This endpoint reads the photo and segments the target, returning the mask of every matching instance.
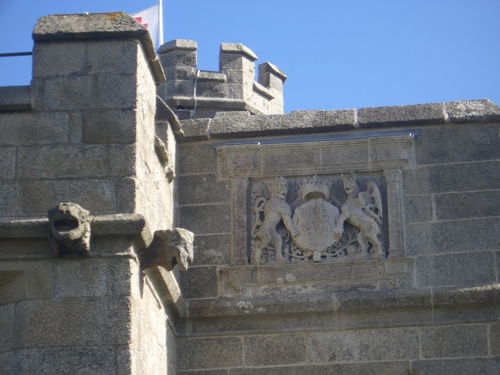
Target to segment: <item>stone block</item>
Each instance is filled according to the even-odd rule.
[[[45,84],[44,97],[44,108],[48,110],[70,110],[79,109],[83,110],[94,109],[130,109],[135,108],[137,97],[137,81],[134,75],[124,75],[103,73],[94,75],[59,77],[47,79]]]
[[[402,375],[410,374],[410,365],[409,361],[399,361],[395,362],[376,362],[351,364],[347,363],[343,364],[332,364],[312,365],[273,367],[268,367],[241,369],[229,369],[229,375],[315,375],[327,375],[331,374],[340,375]]]
[[[194,81],[190,80],[173,80],[169,81],[165,84],[166,96],[193,96],[194,90]]]
[[[68,134],[69,114],[65,112],[45,113],[36,113],[31,112],[27,113],[4,113],[0,118],[0,134],[3,134],[0,138],[0,146],[19,146],[41,144],[66,143],[68,139]]]
[[[18,161],[17,172],[19,178],[28,179],[58,179],[67,177],[72,178],[111,177],[126,177],[133,176],[135,172],[135,146],[131,145],[86,145],[78,146],[53,146],[33,147],[20,149],[18,153]]]
[[[18,349],[18,350],[7,352],[0,354],[0,363],[2,364],[1,373],[7,375],[40,375],[39,358],[39,350],[35,349]]]
[[[500,108],[494,103],[487,99],[483,99],[481,100],[456,101],[445,103],[445,108],[450,122],[458,123],[477,122],[477,121],[484,122],[492,122],[500,120]]]
[[[227,85],[223,83],[205,82],[199,82],[196,87],[197,96],[203,97],[218,98],[224,98],[228,96],[228,89]]]
[[[419,360],[412,362],[412,369],[414,374],[431,375],[438,375],[449,374],[464,375],[479,374],[477,375],[490,374],[497,374],[500,367],[500,357],[495,358],[475,358],[453,359],[440,359],[423,361]]]
[[[75,298],[88,297],[95,297],[104,296],[107,292],[107,282],[108,280],[106,259],[77,259],[75,260],[69,260],[62,262],[57,262],[55,266],[55,279],[54,283],[55,289],[55,297],[60,298],[77,297]]]
[[[230,250],[231,242],[231,238],[229,234],[223,234],[221,235],[210,235],[202,236],[196,235],[194,239],[194,257],[193,266],[200,265],[221,265],[230,264],[231,258]]]
[[[0,88],[0,111],[23,111],[32,109],[32,103],[31,86],[5,86]]]
[[[358,109],[358,119],[359,127],[363,128],[378,127],[388,125],[394,125],[392,126],[402,125],[406,126],[413,125],[443,124],[445,122],[444,107],[442,103],[433,103],[431,104],[423,104],[399,106],[375,107]]]
[[[458,326],[425,328],[421,330],[421,349],[423,358],[442,358],[465,357],[486,356],[488,353],[487,333],[486,326],[466,325]]]
[[[112,347],[101,347],[78,346],[69,348],[49,348],[40,351],[39,360],[39,375],[85,374],[102,375],[114,374],[116,370],[115,367],[115,354]]]
[[[3,296],[0,301],[4,305],[0,305],[0,332],[2,333],[0,336],[0,353],[11,350],[13,346],[13,342],[14,314],[14,304],[4,304]],[[1,272],[0,275],[1,278]]]
[[[417,165],[436,164],[470,161],[493,160],[497,159],[499,154],[498,147],[498,125],[485,125],[475,124],[473,125],[452,125],[436,127],[430,127],[422,128],[420,136],[415,142],[415,150]]]
[[[91,214],[110,213],[115,211],[115,197],[114,186],[111,181],[99,180],[43,180],[27,181],[23,182],[19,190],[20,210],[20,214],[24,216],[31,216],[38,215],[45,216],[50,208],[61,202],[72,202],[77,204],[90,211]]]
[[[0,217],[13,217],[18,216],[19,212],[19,188],[17,182],[5,181],[7,182],[0,182]]]
[[[275,365],[298,364],[306,362],[306,343],[303,334],[279,334],[277,335],[270,335],[252,336],[244,338],[245,348],[245,353],[244,358],[245,362],[245,366],[266,366]]]
[[[136,74],[138,65],[137,60],[142,57],[142,54],[139,41],[135,40],[121,40],[116,39],[112,40],[106,40],[94,41],[86,44],[88,67],[87,74],[109,73],[110,74]]]
[[[6,276],[10,273],[10,281],[1,286],[0,304],[6,304],[23,300],[36,299],[44,299],[53,298],[54,294],[54,267],[53,262],[44,260],[30,262],[26,261],[21,263],[17,262],[3,260],[0,264],[0,278],[2,274]],[[12,247],[12,253],[18,255],[23,253],[21,247]],[[45,240],[42,247],[48,248]],[[16,242],[12,241],[11,246]],[[10,241],[0,241],[3,243]]]
[[[474,253],[456,254],[433,256],[418,257],[416,263],[416,269],[417,283],[419,287],[458,286],[469,286],[489,284],[496,282],[493,254],[489,252],[478,252]]]
[[[33,77],[48,77],[78,75],[84,75],[87,71],[87,49],[85,45],[81,43],[61,42],[57,43],[36,43],[33,50]]]
[[[210,144],[192,144],[180,143],[178,153],[178,167],[179,175],[197,173],[215,173],[217,164],[215,149],[212,148]]]
[[[217,181],[215,174],[204,174],[198,175],[179,176],[178,183],[179,192],[178,193],[180,205],[207,203],[214,203],[229,202],[231,191],[229,182],[226,181],[222,182]]]
[[[84,114],[83,131],[83,143],[126,143],[128,144],[136,142],[136,112],[133,110],[103,110],[101,111],[88,111]]]
[[[194,77],[196,73],[196,69],[194,67],[188,66],[169,66],[171,67],[164,68],[164,70],[167,81],[176,80],[194,80]]]
[[[139,183],[136,178],[120,178],[115,180],[115,192],[116,208],[116,212],[136,212],[138,190],[139,188]]]
[[[237,337],[225,337],[223,338],[210,338],[196,339],[182,338],[178,339],[178,352],[183,354],[178,357],[178,370],[203,369],[237,367],[242,365],[242,340]]]
[[[332,362],[354,362],[377,361],[393,361],[418,358],[419,354],[419,342],[417,329],[382,329],[378,330],[339,331],[331,332],[312,333],[307,336],[306,347],[307,362],[325,363]]]
[[[230,218],[231,212],[229,204],[213,204],[210,205],[181,206],[179,209],[179,216],[180,226],[191,231],[197,235],[208,234],[221,234],[230,232]]]
[[[83,115],[82,111],[70,111],[69,114],[69,137],[70,143],[82,143],[83,133]]]
[[[228,375],[228,370],[206,370],[202,371],[181,371],[177,373],[180,375]]]
[[[490,344],[491,354],[499,356],[500,354],[500,324],[496,323],[498,324],[492,324],[489,328]]]
[[[196,50],[176,50],[174,51],[170,51],[167,53],[160,53],[159,57],[161,65],[164,69],[168,69],[170,67],[178,67],[176,66],[185,67],[191,67],[196,69],[197,65],[197,54]]]
[[[496,249],[500,247],[500,240],[497,235],[500,230],[500,219],[496,218],[487,218],[480,220],[464,220],[444,222],[410,224],[406,226],[406,251],[407,255],[423,255],[440,254],[462,252],[487,250],[492,249]]]
[[[494,191],[472,192],[463,193],[445,194],[435,195],[436,217],[437,220],[447,220],[473,218],[496,216],[500,213],[500,190]]]
[[[189,271],[180,273],[180,287],[182,291],[182,295],[187,299],[194,298],[201,298],[216,297],[218,288],[217,267],[189,267]]]
[[[500,161],[484,161],[486,162],[466,163],[459,163],[447,165],[429,166],[417,169],[415,173],[415,194],[443,193],[493,189],[498,187],[498,181],[500,181]]]
[[[408,223],[423,222],[427,222],[431,221],[433,217],[432,204],[432,197],[428,195],[423,196],[405,196],[404,200],[404,204],[405,222]]]
[[[113,345],[126,344],[130,342],[130,334],[126,328],[130,325],[130,307],[128,299],[110,298],[105,299],[81,298],[77,299],[67,298],[56,300],[33,300],[19,302],[16,306],[16,319],[14,329],[15,346],[23,347],[78,346],[83,344],[90,345]]]

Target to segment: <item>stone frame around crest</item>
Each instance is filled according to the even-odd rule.
[[[249,238],[247,221],[249,216],[247,205],[240,202],[247,202],[249,182],[254,178],[272,178],[280,176],[287,178],[296,176],[311,175],[338,174],[350,172],[359,173],[381,173],[386,181],[387,197],[388,258],[405,256],[404,245],[402,207],[402,169],[407,165],[409,158],[409,150],[413,143],[414,135],[409,132],[403,135],[396,135],[366,136],[355,139],[321,139],[285,142],[279,140],[263,143],[258,142],[237,144],[223,143],[214,146],[217,153],[217,176],[219,180],[231,181],[231,210],[232,214],[231,223],[231,258],[233,266],[248,265]]]

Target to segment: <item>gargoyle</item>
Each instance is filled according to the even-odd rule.
[[[193,261],[193,244],[194,234],[186,229],[178,228],[171,230],[160,230],[155,232],[153,240],[147,248],[139,252],[139,257],[142,264],[142,268],[145,269],[155,266],[160,266],[170,272],[177,263],[180,269],[185,272],[188,268],[188,264]]]
[[[50,247],[54,256],[58,256],[62,254],[80,254],[86,256],[90,256],[90,239],[91,229],[89,217],[89,212],[77,204],[68,202],[62,202],[48,211],[49,225],[50,227],[49,242]]]

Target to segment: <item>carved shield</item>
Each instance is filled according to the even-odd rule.
[[[313,251],[322,251],[337,242],[334,232],[335,227],[340,214],[338,208],[322,199],[313,199],[308,201],[296,209],[293,216],[293,220],[295,227],[300,233],[294,239],[298,246],[304,250]]]

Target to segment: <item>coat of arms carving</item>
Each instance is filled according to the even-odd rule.
[[[305,262],[350,261],[358,259],[366,259],[385,258],[385,253],[381,240],[383,217],[382,201],[379,185],[373,180],[364,181],[365,191],[360,191],[355,175],[351,173],[329,182],[320,179],[317,175],[301,181],[289,181],[283,177],[277,177],[269,184],[262,182],[252,191],[253,217],[251,232],[252,239],[251,256],[252,264],[280,262]],[[342,189],[343,202],[332,193],[332,186],[335,182],[338,189]]]

